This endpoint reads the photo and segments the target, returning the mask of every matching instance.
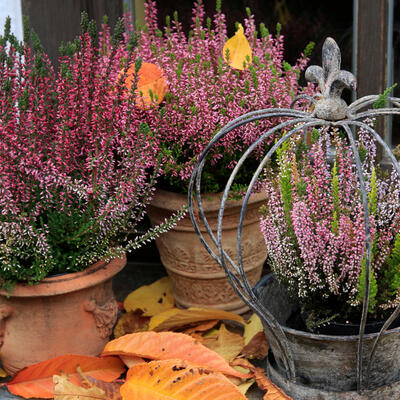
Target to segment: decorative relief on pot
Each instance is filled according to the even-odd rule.
[[[9,305],[5,304],[1,304],[0,307],[0,348],[3,346],[6,327],[6,319],[10,317],[14,312],[14,308]]]
[[[118,307],[117,303],[114,298],[110,298],[105,304],[99,305],[96,300],[92,299],[86,302],[84,306],[85,311],[90,312],[93,314],[96,324],[97,329],[101,338],[107,338],[111,335],[112,331],[117,319]]]
[[[193,279],[178,275],[169,271],[169,275],[171,279],[176,299],[178,303],[181,302],[186,304],[190,304],[221,305],[239,300],[239,298],[233,288],[225,277],[214,279]],[[253,285],[260,279],[261,270],[259,268],[249,271],[248,278],[251,285]]]

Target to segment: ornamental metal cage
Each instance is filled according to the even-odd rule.
[[[258,289],[252,287],[246,278],[242,257],[242,231],[247,205],[256,185],[268,162],[279,147],[293,136],[312,127],[326,127],[341,128],[347,137],[360,187],[366,235],[365,246],[366,271],[359,334],[356,341],[356,372],[356,386],[347,397],[324,396],[318,397],[318,391],[305,391],[304,397],[299,396],[293,398],[328,398],[358,398],[387,398],[378,396],[369,386],[370,373],[376,352],[390,326],[400,312],[400,305],[396,307],[381,329],[373,338],[373,345],[365,346],[365,338],[369,335],[365,333],[370,295],[371,249],[371,228],[365,179],[363,175],[362,164],[356,142],[356,128],[363,128],[383,149],[400,178],[400,165],[388,145],[376,131],[365,122],[365,118],[400,114],[400,99],[387,96],[389,107],[375,109],[371,107],[378,99],[379,95],[372,95],[361,98],[348,105],[341,97],[344,88],[355,90],[356,80],[352,73],[340,69],[341,57],[339,48],[333,38],[327,38],[322,49],[322,66],[309,66],[305,74],[307,81],[319,84],[320,92],[318,96],[301,95],[293,101],[291,108],[282,108],[266,109],[247,113],[235,119],[223,127],[215,136],[200,156],[191,176],[188,199],[190,216],[195,229],[202,243],[210,254],[224,269],[228,279],[237,293],[250,308],[260,316],[266,330],[279,347],[285,375],[280,382],[288,391],[301,390],[298,381],[299,372],[293,357],[293,343],[288,338],[288,332],[263,302]],[[278,117],[284,120],[271,128],[255,140],[243,154],[232,171],[221,197],[218,219],[217,231],[213,232],[203,211],[201,190],[202,174],[208,155],[223,137],[236,128],[255,121]],[[235,178],[248,157],[262,143],[278,132],[284,132],[263,157],[250,182],[244,196],[237,231],[237,263],[224,250],[222,229],[225,207]],[[399,392],[392,388],[400,379],[400,369],[390,382],[383,382],[391,387],[390,398],[398,398]],[[313,105],[307,110],[297,110],[293,108],[299,100],[308,101]],[[203,224],[209,236],[202,235],[199,224]],[[218,252],[213,251],[216,245]],[[358,397],[351,397],[355,393]],[[323,388],[318,389],[323,392]]]

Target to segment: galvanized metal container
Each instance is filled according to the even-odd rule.
[[[285,288],[270,274],[262,279],[256,286],[254,290],[259,299],[281,325],[289,343],[293,355],[293,359],[297,373],[295,384],[290,385],[286,382],[288,378],[281,349],[267,324],[263,325],[270,347],[271,353],[268,358],[266,368],[270,377],[289,394],[295,399],[325,399],[346,398],[353,399],[356,394],[357,382],[357,347],[359,336],[332,336],[315,334],[287,327],[287,322],[292,315],[299,312],[299,306],[291,301]],[[375,354],[375,361],[371,368],[369,384],[371,394],[365,399],[400,399],[400,327],[385,332]],[[369,355],[378,333],[364,335],[365,355]],[[388,397],[370,397],[381,393],[383,387],[394,384],[399,389]],[[367,373],[365,366],[363,374]],[[303,387],[300,391],[299,385]],[[396,392],[397,397],[393,397]]]

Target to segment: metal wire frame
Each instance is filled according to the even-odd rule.
[[[379,95],[364,97],[352,103],[347,109],[346,118],[339,120],[329,120],[318,118],[318,111],[309,112],[290,109],[268,109],[251,112],[238,117],[223,127],[215,136],[200,156],[194,168],[190,181],[188,199],[190,216],[195,229],[202,243],[213,258],[223,267],[232,286],[245,303],[255,311],[264,321],[271,331],[280,347],[288,379],[296,381],[296,371],[290,345],[281,326],[271,313],[266,309],[252,289],[245,275],[242,257],[242,236],[243,224],[249,199],[260,176],[266,165],[280,145],[297,133],[308,128],[325,126],[342,128],[348,137],[359,180],[363,207],[366,238],[365,242],[366,254],[366,268],[365,279],[357,354],[357,388],[358,392],[368,387],[371,368],[376,350],[382,337],[396,317],[400,314],[400,304],[393,312],[381,329],[373,345],[367,361],[367,370],[365,381],[362,373],[363,367],[363,342],[368,310],[370,292],[371,246],[370,223],[366,188],[360,158],[356,147],[354,134],[351,127],[363,128],[382,146],[392,162],[400,179],[400,166],[387,144],[382,139],[377,132],[363,121],[368,118],[373,118],[384,115],[400,114],[400,103],[400,98],[389,97],[388,102],[395,107],[369,110],[357,113],[357,111],[372,105],[378,100]],[[217,237],[210,227],[202,207],[201,194],[200,190],[202,174],[207,156],[217,143],[230,132],[239,127],[248,123],[267,118],[292,118],[276,125],[264,133],[251,144],[241,157],[230,175],[222,195],[218,216]],[[244,197],[238,223],[237,240],[237,249],[238,261],[237,265],[223,249],[222,225],[225,206],[233,182],[238,172],[250,154],[264,141],[277,132],[293,127],[273,145],[262,160],[254,173]],[[218,249],[218,256],[212,249],[201,232],[195,214],[194,208],[197,208],[200,219],[214,244]],[[303,95],[293,101],[293,105],[298,99],[306,99],[318,106],[318,100],[308,96]],[[193,194],[195,194],[196,207],[193,202]]]

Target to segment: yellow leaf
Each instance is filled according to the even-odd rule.
[[[174,299],[172,291],[172,286],[169,277],[164,277],[150,285],[143,286],[130,293],[126,298],[124,302],[124,307],[127,312],[139,309],[143,311],[143,316],[152,316],[161,313],[174,307]]]
[[[236,69],[243,70],[247,68],[252,61],[252,51],[249,43],[247,39],[244,34],[243,26],[239,23],[238,29],[233,37],[228,40],[225,44],[223,50],[223,57],[226,62],[228,62],[231,67]]]
[[[171,309],[152,317],[149,323],[149,330],[159,331],[168,330],[201,321],[216,320],[230,320],[238,322],[243,325],[245,325],[243,318],[237,314],[221,310],[210,308],[193,308],[195,307],[184,310],[176,308]]]
[[[209,368],[200,366],[181,360],[167,360],[163,361],[155,361],[143,364],[139,364],[133,367],[128,371],[126,383],[121,388],[121,392],[123,400],[131,400],[135,399],[146,400],[203,400],[207,399],[220,400],[246,400],[245,396],[223,375]]]
[[[253,313],[244,328],[244,335],[243,333],[244,341],[245,345],[247,345],[250,341],[258,332],[262,332],[264,331],[262,323],[260,319],[257,314]]]
[[[60,376],[56,375],[53,376],[54,388],[54,400],[98,400],[107,400],[107,396],[103,390],[95,386],[87,388],[82,387],[74,384],[69,380],[67,375],[64,374]]]
[[[238,334],[231,332],[226,328],[222,323],[218,333],[218,337],[216,339],[210,338],[203,340],[203,344],[210,349],[213,350],[219,354],[228,362],[232,361],[235,357],[239,355],[242,350],[244,346],[244,341],[242,336]]]
[[[7,372],[2,368],[0,368],[0,378],[4,378],[8,376]]]
[[[237,387],[242,394],[245,395],[250,387],[255,383],[255,380],[253,379],[251,379],[247,381],[238,385],[237,386]]]

